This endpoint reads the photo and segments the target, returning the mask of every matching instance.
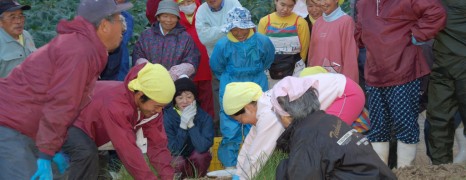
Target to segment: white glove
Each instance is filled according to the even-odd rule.
[[[181,117],[180,128],[184,129],[191,128],[194,126],[194,123],[193,123],[195,115],[196,115],[197,111],[196,101],[193,101],[193,103],[186,107],[181,113]]]

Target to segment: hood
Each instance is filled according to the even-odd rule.
[[[95,66],[99,69],[99,75],[101,71],[102,72],[106,65],[108,57],[108,53],[107,49],[97,35],[95,27],[90,23],[80,16],[76,16],[72,21],[62,20],[58,23],[56,30],[59,35],[65,35],[69,34],[71,35],[75,33],[81,35],[77,38],[87,38],[94,46],[94,47],[101,57],[102,61],[96,62]],[[81,42],[76,42],[76,45],[82,45]],[[71,47],[74,44],[70,44]]]
[[[78,33],[90,38],[91,40],[97,44],[102,44],[100,45],[104,46],[103,44],[98,37],[96,32],[96,28],[90,23],[83,18],[79,16],[76,16],[72,21],[62,20],[58,23],[56,30],[58,34],[65,34]]]
[[[126,76],[124,80],[124,84],[127,91],[131,91],[128,89],[128,85],[130,81],[137,78],[138,74],[139,71],[144,67],[146,63],[142,63],[144,64],[135,65],[137,66],[132,67]]]

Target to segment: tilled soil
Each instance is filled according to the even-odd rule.
[[[419,165],[397,169],[392,170],[400,180],[462,180],[466,179],[466,165],[452,164],[446,164],[442,165],[429,165],[417,166]]]

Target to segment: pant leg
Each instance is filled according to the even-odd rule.
[[[211,152],[200,153],[196,151],[193,151],[193,152],[188,159],[193,164],[190,164],[194,166],[194,177],[196,178],[200,178],[206,176],[208,168],[209,168],[212,157],[210,153]]]
[[[229,167],[236,166],[238,153],[239,151],[240,145],[242,141],[242,131],[241,124],[224,113],[223,108],[220,112],[220,128],[222,135],[222,140],[219,146],[218,151],[218,157],[220,161],[224,167]]]
[[[70,157],[69,179],[73,180],[74,179],[79,180],[83,179],[90,180],[97,179],[99,172],[99,159],[97,147],[92,139],[80,129],[73,126],[68,129],[68,135],[66,140],[62,147],[62,151]]]
[[[390,87],[388,94],[388,101],[390,114],[390,118],[393,122],[393,126],[395,133],[396,139],[406,144],[415,144],[419,142],[419,125],[417,121],[419,113],[419,106],[420,78],[402,85]]]
[[[31,178],[37,169],[37,165],[36,163],[38,150],[35,145],[34,141],[30,138],[13,129],[4,126],[0,126],[0,179],[5,180],[10,180],[17,179],[19,180],[24,179],[26,180]]]
[[[220,83],[216,76],[212,73],[212,78],[211,82],[213,97],[214,114],[213,118],[212,116],[214,122],[220,122],[220,111],[219,94],[219,89]]]
[[[428,133],[429,149],[432,157],[431,159],[433,164],[442,164],[451,163],[453,160],[453,154],[452,150],[454,139],[455,130],[454,125],[454,116],[457,111],[460,113],[464,123],[466,116],[466,84],[466,74],[465,69],[466,65],[466,61],[465,57],[452,56],[444,54],[438,52],[434,52],[435,58],[429,84],[428,94],[427,119],[431,127]]]
[[[388,116],[388,107],[386,103],[385,88],[379,88],[368,86],[366,86],[368,106],[369,110],[370,128],[368,134],[368,139],[372,142],[388,142],[391,138],[390,136],[391,122]]]
[[[176,174],[181,174],[180,177],[180,179],[183,179],[187,177],[191,177],[192,175],[192,171],[191,166],[186,158],[182,156],[174,156],[171,162],[171,163],[174,168],[175,175]]]

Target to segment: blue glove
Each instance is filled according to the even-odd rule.
[[[424,42],[418,42],[412,34],[412,43],[415,45],[422,45],[426,43]]]
[[[53,178],[52,170],[51,165],[51,161],[49,160],[39,158],[37,161],[37,169],[36,173],[32,176],[31,180],[37,180],[35,179],[44,180],[52,180]]]
[[[56,153],[52,160],[57,166],[60,173],[61,174],[63,174],[69,166],[69,157],[61,151]]]
[[[235,175],[232,176],[232,180],[240,180],[240,177],[239,176],[235,174]]]

